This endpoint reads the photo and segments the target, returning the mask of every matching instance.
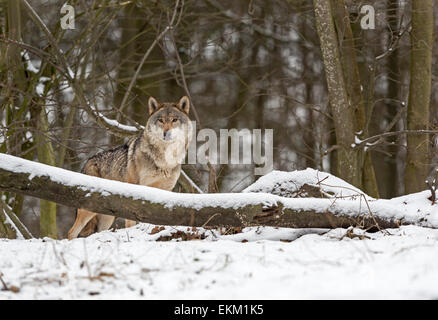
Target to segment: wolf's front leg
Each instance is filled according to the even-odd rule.
[[[125,219],[125,228],[128,228],[133,226],[136,225],[136,221],[132,220]]]
[[[98,214],[98,217],[97,232],[108,230],[114,222],[115,218],[114,216],[102,214]]]
[[[78,209],[76,219],[74,224],[68,233],[68,239],[71,240],[78,237],[79,234],[82,230],[92,218],[96,216],[96,213],[83,209]]]

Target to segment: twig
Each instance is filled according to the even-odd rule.
[[[216,213],[210,217],[201,227],[204,228],[207,224],[207,223],[211,221],[215,216],[220,215],[220,213]]]
[[[365,144],[372,142],[373,140],[377,140],[381,138],[397,135],[404,134],[433,134],[438,134],[438,130],[399,130],[401,131],[387,132],[370,137],[367,138],[357,143],[353,144],[353,148],[358,148]]]
[[[4,280],[3,279],[3,274],[4,273],[0,272],[0,280],[3,286],[3,290],[8,291],[9,289]]]
[[[411,22],[409,22],[402,31],[398,31],[400,32],[395,36],[395,38],[390,45],[388,49],[388,50],[376,57],[375,58],[376,61],[378,61],[384,58],[390,54],[393,53],[397,46],[399,42],[399,41],[404,34],[405,32],[410,31],[411,27]]]
[[[324,151],[323,156],[325,156],[332,152],[341,148],[341,146],[339,145],[334,145],[332,146],[328,149]]]
[[[192,192],[194,192],[202,194],[203,192],[194,182],[182,169],[181,172],[180,180],[183,179],[189,185],[192,190]]]

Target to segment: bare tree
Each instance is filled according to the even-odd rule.
[[[433,32],[434,27],[433,10],[433,0],[412,0],[412,21],[411,44],[411,75],[407,119],[407,126],[409,130],[429,129],[430,119],[431,74],[432,62]],[[430,145],[429,134],[412,136],[408,134],[407,141],[407,150],[405,174],[405,189],[406,193],[410,193],[417,192],[425,188],[425,181],[428,175],[430,160]]]
[[[359,167],[359,161],[357,152],[352,147],[355,141],[354,122],[355,124],[353,110],[349,103],[347,89],[343,74],[336,32],[333,20],[333,12],[329,1],[319,0],[314,0],[315,12],[315,19],[321,46],[329,95],[330,104],[332,112],[336,135],[336,142],[339,147],[338,151],[337,164],[339,176],[353,185],[361,187],[361,171]]]

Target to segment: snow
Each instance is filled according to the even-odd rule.
[[[357,145],[361,144],[362,140],[360,139],[356,136],[355,137],[355,143],[351,145],[353,146],[351,147],[355,147]]]
[[[0,290],[0,299],[325,299],[438,299],[438,249],[438,228],[438,218],[438,205],[431,205],[429,190],[392,199],[373,199],[355,187],[330,174],[311,169],[289,172],[274,171],[258,180],[241,193],[217,194],[179,194],[142,186],[134,185],[92,177],[6,155],[0,153],[0,168],[29,174],[29,179],[39,176],[47,176],[54,181],[83,188],[88,191],[122,195],[164,204],[171,209],[174,205],[199,207],[206,206],[237,207],[252,203],[281,204],[286,208],[327,210],[353,215],[366,214],[370,209],[375,217],[401,220],[417,224],[371,233],[358,229],[301,229],[262,227],[208,229],[183,226],[158,226],[142,223],[131,228],[97,233],[85,238],[70,240],[34,239],[0,240],[0,276],[10,290]],[[305,184],[319,188],[325,198],[290,198]]]
[[[343,197],[363,195],[368,199],[373,199],[364,193],[364,192],[341,179],[328,173],[319,171],[311,168],[308,168],[304,170],[297,170],[290,172],[279,171],[275,170],[266,175],[259,178],[256,182],[245,189],[241,192],[257,192],[270,193],[281,196],[286,196],[295,193],[305,184],[320,188],[328,197],[332,196]]]
[[[45,86],[43,83],[39,82],[36,87],[36,93],[40,96],[42,96],[44,92]]]
[[[178,231],[187,231],[187,227],[168,227],[157,233],[151,235],[154,225],[139,224],[131,228],[102,232],[86,238],[71,240],[34,239],[30,240],[10,240],[0,239],[0,267],[2,278],[9,287],[16,286],[20,291],[0,291],[0,299],[344,299],[436,299],[438,295],[438,249],[438,230],[414,226],[408,226],[375,233],[368,233],[355,229],[314,230],[308,229],[277,229],[268,227],[246,228],[240,233],[222,236],[218,230],[189,230],[208,236],[203,240],[181,241],[155,241],[160,237]]]
[[[137,127],[122,124],[115,120],[107,118],[101,114],[103,113],[97,112],[98,117],[105,121],[105,122],[111,126],[116,127],[122,129],[126,131],[132,132],[134,133],[139,132],[139,129],[135,128]]]
[[[25,64],[26,70],[36,74],[39,72],[39,69],[34,66],[31,60],[27,51],[23,51],[22,50],[21,55],[24,59],[25,60]]]
[[[116,120],[107,118],[93,106],[90,106],[91,109],[96,113],[98,117],[104,121],[109,125],[123,130],[129,132],[135,133],[139,133],[141,131],[140,130],[133,126],[126,125],[122,124]],[[144,129],[144,127],[140,125],[141,129]]]

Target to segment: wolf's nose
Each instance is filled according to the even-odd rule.
[[[171,134],[170,130],[165,130],[167,131],[163,131],[163,139],[166,140],[170,140],[171,138]]]

